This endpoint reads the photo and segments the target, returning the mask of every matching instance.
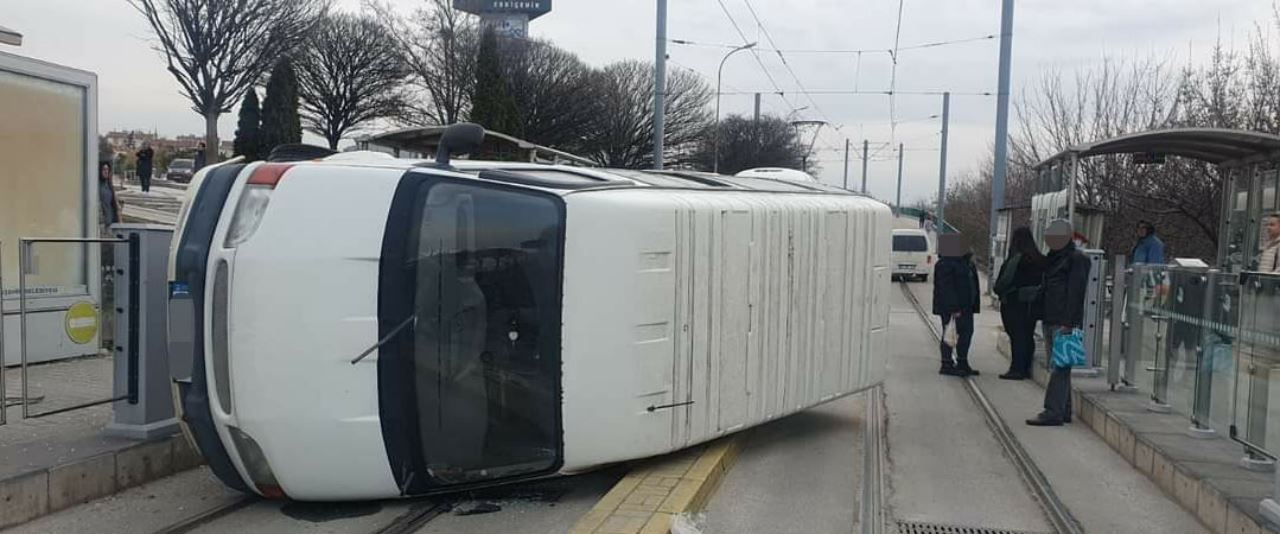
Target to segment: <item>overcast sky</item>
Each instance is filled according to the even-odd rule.
[[[890,148],[874,149],[893,138],[906,144],[904,203],[936,193],[939,161],[938,137],[941,96],[899,95],[896,104],[897,129],[891,132],[889,97],[878,95],[802,95],[799,86],[811,91],[888,89],[891,71],[888,53],[843,54],[785,53],[794,77],[773,52],[761,51],[758,63],[748,52],[735,55],[725,66],[724,92],[776,91],[765,70],[786,95],[765,94],[764,112],[786,116],[801,107],[795,118],[827,121],[841,128],[823,127],[817,140],[823,181],[838,184],[842,180],[844,140],[871,140],[875,156],[869,164],[869,190],[880,198],[893,200],[897,167]],[[1269,0],[1119,0],[1025,1],[1018,2],[1013,33],[1013,95],[1049,71],[1071,72],[1112,58],[1157,57],[1177,65],[1203,61],[1218,36],[1239,48],[1257,25],[1275,34]],[[179,92],[160,55],[151,49],[148,25],[124,0],[0,0],[0,23],[26,35],[21,49],[0,45],[0,49],[95,72],[99,77],[100,129],[153,129],[166,136],[203,132],[203,122]],[[744,42],[720,6],[722,2],[748,39],[787,50],[886,50],[893,47],[898,4],[896,0],[670,0],[669,37],[711,44],[740,44]],[[553,0],[553,12],[531,23],[531,34],[552,40],[596,66],[623,59],[653,60],[655,0]],[[992,39],[900,52],[896,84],[899,91],[995,92],[999,41]],[[901,23],[900,46],[979,37],[999,33],[1000,0],[904,0]],[[949,177],[957,178],[976,169],[990,153],[994,135],[995,97],[955,95],[951,102]],[[669,68],[691,68],[715,83],[715,70],[725,49],[671,44]],[[722,102],[723,113],[752,113],[752,96],[726,93]],[[220,120],[220,135],[229,139],[235,128],[234,112]],[[399,9],[410,12],[425,0],[390,0]],[[860,161],[852,159],[849,182],[856,187],[860,179]],[[359,11],[360,0],[337,0],[340,10]],[[752,6],[764,28],[751,15]]]

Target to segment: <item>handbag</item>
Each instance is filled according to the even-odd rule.
[[[1076,328],[1069,333],[1055,333],[1053,340],[1052,365],[1056,368],[1064,368],[1081,367],[1087,365],[1082,329]]]

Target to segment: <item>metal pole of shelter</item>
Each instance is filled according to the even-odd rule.
[[[1001,22],[995,136],[994,143],[994,159],[989,234],[991,253],[995,253],[994,247],[997,234],[997,219],[999,211],[1004,205],[1007,159],[1009,99],[1010,95],[1011,57],[1014,4],[1014,0],[1002,0]],[[993,283],[996,272],[991,272],[990,279]]]
[[[1079,175],[1079,154],[1072,153],[1070,159],[1070,169],[1066,174],[1068,182],[1068,200],[1068,221],[1071,223],[1073,232],[1079,231],[1075,227],[1076,185]]]
[[[897,188],[895,204],[895,208],[900,214],[902,185],[903,169],[903,157],[904,153],[903,144],[900,142],[898,149],[898,161],[897,184]]]
[[[866,192],[867,175],[868,157],[868,149],[869,143],[864,138],[862,156],[862,193]]]
[[[943,92],[942,124],[940,150],[939,185],[937,208],[937,228],[939,233],[945,233],[946,226],[944,217],[945,213],[946,178],[946,170],[948,139],[949,117],[949,92]]]
[[[654,168],[661,171],[664,167],[663,155],[664,149],[665,123],[665,73],[667,34],[667,0],[657,0],[656,36],[654,88]]]
[[[847,138],[845,143],[844,160],[843,185],[843,188],[847,190],[848,186],[849,168],[849,160],[850,142]]]

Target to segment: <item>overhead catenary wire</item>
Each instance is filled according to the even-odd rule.
[[[750,53],[769,81],[771,85],[775,89],[774,93],[781,97],[793,114],[797,112],[797,107],[787,99],[779,84],[759,57],[758,51],[752,50]],[[750,41],[737,22],[727,7],[723,0],[716,0],[725,15],[729,20],[731,24],[742,40],[742,44],[748,44]]]
[[[887,48],[837,49],[781,49],[758,47],[759,52],[780,52],[788,54],[847,54],[852,55],[878,53],[882,53],[889,56],[893,55],[893,49]],[[996,39],[1001,36],[997,34],[991,34],[973,37],[930,42],[898,47],[898,52],[924,49]],[[731,49],[737,46],[723,43],[713,43],[683,39],[669,39],[669,43],[687,46],[709,48]]]
[[[821,107],[808,93],[800,79],[793,69],[771,34],[763,23],[750,0],[743,0],[749,11],[753,19],[756,21],[758,29],[762,32],[767,41],[776,48],[774,51],[785,68],[792,78],[800,92],[805,95],[810,104],[821,118],[838,131],[842,130],[842,126],[831,120],[829,116],[823,111]]]

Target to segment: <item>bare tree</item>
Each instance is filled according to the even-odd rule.
[[[502,45],[502,65],[511,94],[515,101],[520,121],[522,137],[536,143],[572,152],[579,152],[588,149],[591,134],[599,120],[596,104],[598,87],[593,71],[574,54],[542,40],[506,39]]]
[[[411,72],[410,84],[415,93],[399,118],[402,123],[417,125],[456,123],[468,114],[475,81],[475,63],[479,42],[478,26],[474,16],[454,9],[451,0],[425,0],[427,6],[416,10],[410,17],[400,17],[388,6],[371,1],[366,4],[397,41],[404,61]]]
[[[306,45],[295,56],[303,118],[308,130],[325,137],[331,149],[336,149],[339,141],[347,132],[369,121],[393,116],[401,112],[404,100],[400,86],[409,74],[399,49],[399,44],[382,25],[372,19],[346,14],[334,14],[326,17],[310,35]]]
[[[327,11],[331,0],[128,0],[149,22],[157,40],[155,48],[164,54],[169,71],[179,83],[182,94],[190,100],[194,110],[206,120],[206,161],[217,162],[218,146],[217,122],[220,115],[230,111],[249,87],[259,81],[281,55],[289,51],[304,38],[321,15]]]
[[[599,121],[583,154],[603,165],[627,168],[647,168],[653,165],[653,108],[652,104],[653,66],[647,62],[632,60],[610,64],[597,73],[597,110]],[[712,114],[709,105],[714,94],[712,89],[695,71],[675,70],[667,74],[666,99],[665,159],[673,167],[692,163],[695,159],[697,146],[712,122]]]
[[[765,115],[758,120],[738,115],[731,115],[722,119],[719,125],[719,168],[722,173],[734,174],[743,170],[758,167],[775,167],[800,168],[809,147],[799,136],[796,128],[783,118]],[[698,148],[696,159],[698,166],[708,170],[712,169],[716,153],[714,141],[716,135],[705,135]]]

